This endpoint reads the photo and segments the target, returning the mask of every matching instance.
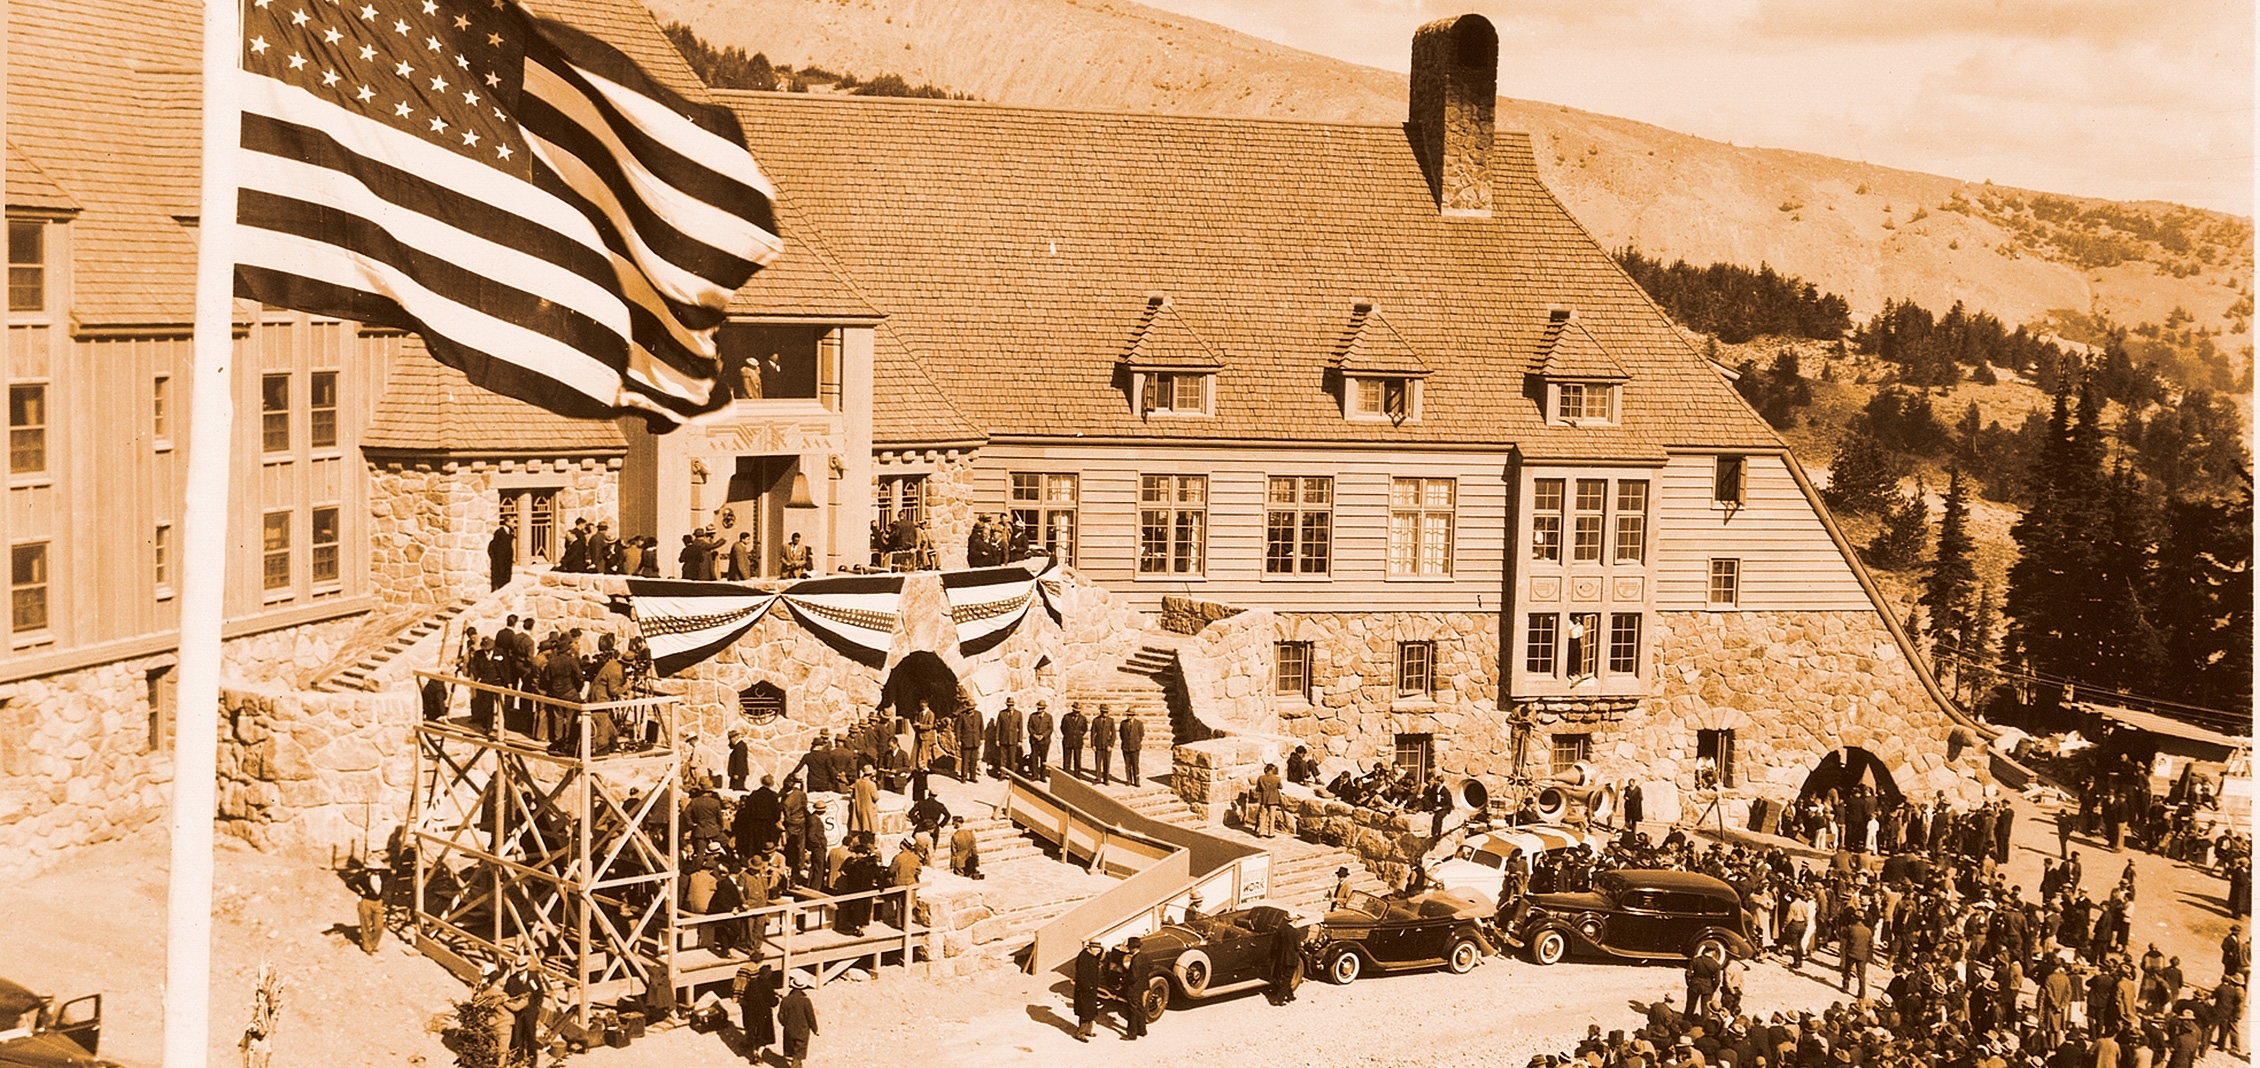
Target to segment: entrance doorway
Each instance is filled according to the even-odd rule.
[[[1903,797],[1889,770],[1878,757],[1861,747],[1843,747],[1826,753],[1808,777],[1798,799],[1800,803],[1835,790],[1839,799],[1849,797],[1856,786],[1866,786],[1870,794],[1879,801],[1878,812],[1899,804]]]
[[[799,463],[798,456],[739,456],[727,487],[727,503],[716,512],[717,532],[728,546],[735,547],[743,534],[749,542],[752,573],[741,578],[775,578],[781,574],[781,552],[785,538],[784,510]]]
[[[915,723],[921,708],[932,710],[935,727],[930,751],[924,755],[933,769],[960,772],[963,761],[977,761],[980,754],[960,755],[954,717],[960,713],[963,696],[957,676],[936,653],[920,649],[907,654],[888,675],[876,707],[881,714],[891,711],[906,723]],[[901,739],[916,760],[919,756],[912,737]]]

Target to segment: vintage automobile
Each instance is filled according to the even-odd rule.
[[[1133,992],[1148,1021],[1157,1020],[1169,1006],[1186,1007],[1195,1002],[1269,985],[1274,979],[1274,936],[1282,925],[1294,926],[1294,915],[1276,906],[1261,905],[1165,926],[1142,937],[1140,955],[1147,963],[1150,977],[1144,990]],[[1299,986],[1305,972],[1302,960],[1297,958],[1289,984]],[[1119,989],[1125,977],[1120,973],[1108,975],[1109,984]]]
[[[1499,925],[1511,945],[1526,950],[1534,963],[1555,964],[1574,952],[1626,959],[1687,959],[1699,953],[1721,961],[1753,955],[1737,893],[1724,882],[1706,875],[1668,870],[1630,869],[1599,872],[1587,892],[1529,893]]]
[[[1337,984],[1350,984],[1369,969],[1384,972],[1443,966],[1457,975],[1470,971],[1493,948],[1482,927],[1495,911],[1485,898],[1443,890],[1431,890],[1408,897],[1385,897],[1355,891],[1313,928],[1305,944],[1305,956],[1317,972]]]
[[[88,995],[55,1007],[52,999],[0,977],[0,1066],[7,1068],[99,1068],[114,1063],[96,1057],[101,1021],[101,994]]]
[[[1469,836],[1450,858],[1428,864],[1429,881],[1444,888],[1496,902],[1505,872],[1511,867],[1528,876],[1537,860],[1549,854],[1569,851],[1588,844],[1597,852],[1606,846],[1606,839],[1556,824],[1535,824]]]

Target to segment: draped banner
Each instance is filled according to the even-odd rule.
[[[1020,563],[1001,567],[942,573],[942,581],[962,655],[975,656],[1002,643],[1024,619],[1036,595],[1037,576]],[[1027,564],[1048,564],[1049,560],[1028,560]]]
[[[798,583],[785,590],[781,597],[796,619],[841,654],[869,667],[883,667],[896,629],[904,575],[897,574],[823,578]]]
[[[1042,566],[1036,575],[1036,587],[1047,613],[1056,625],[1064,626],[1064,617],[1058,602],[1064,597],[1064,583],[1057,558],[1042,558]]]
[[[777,600],[779,595],[733,583],[659,580],[629,578],[628,583],[631,612],[652,655],[656,673],[668,677],[715,654],[754,626]]]

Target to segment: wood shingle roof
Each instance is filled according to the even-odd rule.
[[[377,403],[361,442],[368,451],[467,456],[564,456],[613,455],[625,452],[626,442],[618,426],[612,421],[568,418],[471,384],[461,372],[432,359],[418,337],[405,338],[387,373],[384,396]]]
[[[716,91],[738,114],[780,194],[887,321],[887,329],[971,426],[988,435],[1507,446],[1542,456],[1657,456],[1665,446],[1774,447],[1778,441],[1539,182],[1527,136],[1503,132],[1493,153],[1495,213],[1489,218],[1441,217],[1402,127],[1064,111],[956,102]],[[1158,292],[1221,358],[1212,417],[1141,421],[1116,373]],[[1364,299],[1386,309],[1390,333],[1431,368],[1419,422],[1346,422],[1328,372],[1337,371],[1352,305]],[[1553,307],[1576,306],[1581,333],[1629,375],[1618,426],[1547,426],[1526,382]],[[875,445],[887,448],[895,431],[882,420]]]

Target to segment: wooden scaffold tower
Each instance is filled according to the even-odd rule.
[[[672,995],[677,902],[680,768],[676,696],[660,694],[596,705],[566,701],[421,671],[418,678],[468,695],[468,712],[451,700],[448,715],[423,722],[415,730],[416,766],[406,839],[414,854],[413,914],[418,946],[465,974],[509,958],[505,947],[522,947],[531,954],[583,1026],[590,1022],[592,1006],[633,994],[666,1002]],[[610,719],[611,732],[588,728],[599,716]]]

